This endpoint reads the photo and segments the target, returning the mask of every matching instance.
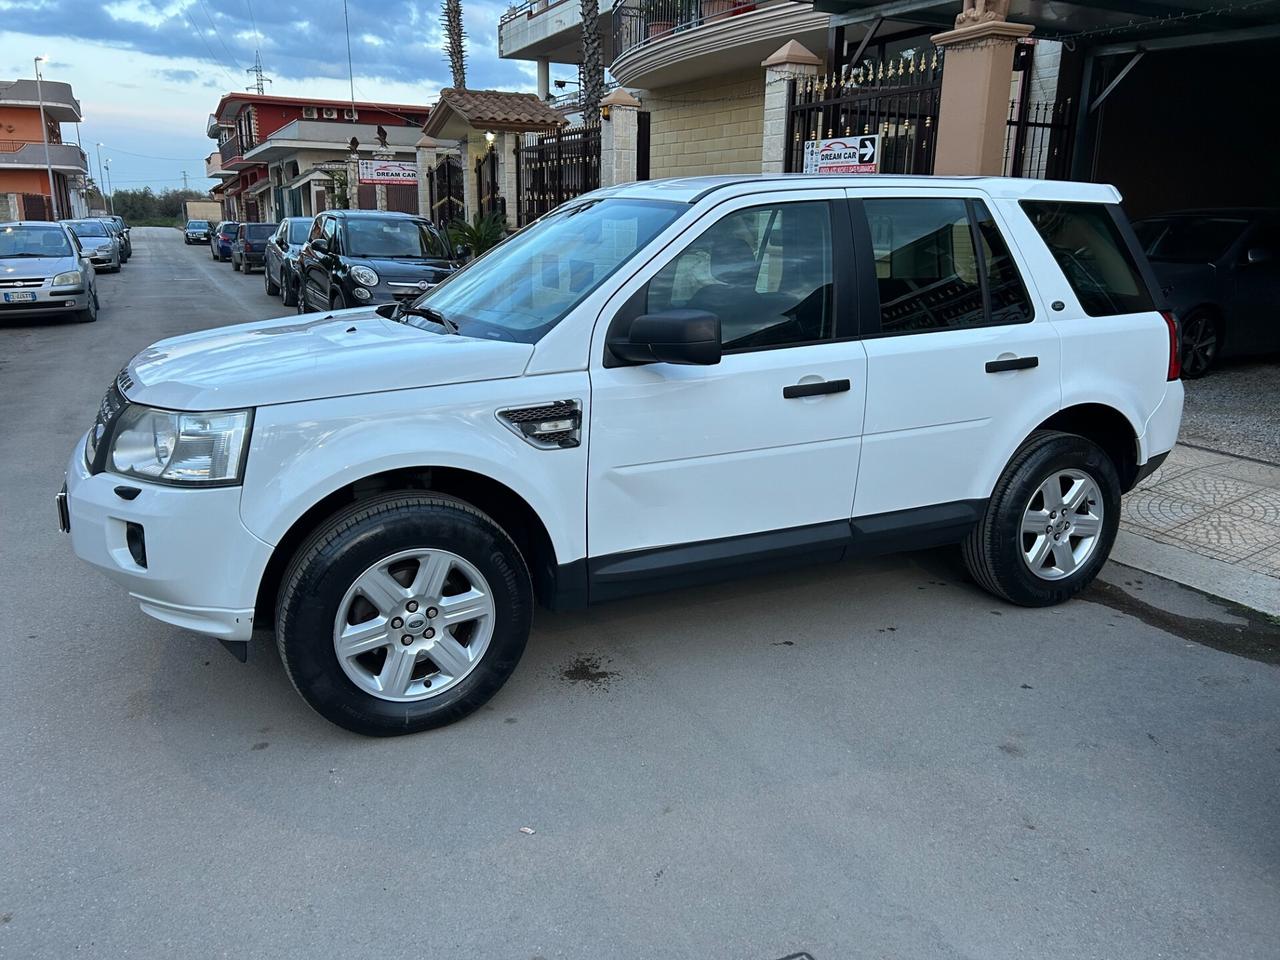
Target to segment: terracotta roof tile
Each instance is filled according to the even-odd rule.
[[[439,101],[430,118],[446,112],[442,107],[456,114],[478,130],[487,127],[502,129],[544,129],[566,125],[565,117],[532,93],[445,88],[441,91]],[[427,132],[433,132],[431,128],[440,126],[445,118],[441,115],[435,124],[428,120]]]

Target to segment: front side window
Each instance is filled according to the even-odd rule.
[[[751,208],[730,213],[707,229],[650,280],[644,312],[651,313],[674,309],[702,310],[717,314],[721,323],[722,346],[726,351],[798,344],[832,338],[834,326],[834,295],[830,204],[822,201],[791,203]]]
[[[11,224],[0,227],[0,258],[19,258],[64,257],[72,256],[74,252],[66,234],[62,228],[52,225]]]
[[[534,344],[566,315],[687,208],[685,204],[618,197],[570,202],[521,230],[418,299],[414,306],[437,311],[456,323],[462,334]],[[405,322],[428,329],[437,329],[431,321],[411,316]]]
[[[984,203],[957,198],[896,198],[864,200],[863,205],[870,232],[880,306],[881,333],[906,333],[1028,321],[1034,315],[1027,293],[1004,239]]]
[[[1048,201],[1022,201],[1021,205],[1061,269],[1085,312],[1090,316],[1110,316],[1154,310],[1153,299],[1124,238],[1105,204],[1095,203]]]

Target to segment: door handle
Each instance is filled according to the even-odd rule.
[[[783,387],[783,397],[787,399],[807,397],[849,391],[851,387],[850,381],[846,379],[839,379],[789,385]]]
[[[1005,371],[1034,368],[1038,366],[1038,357],[1034,356],[1018,357],[988,361],[985,365],[986,373],[993,373]]]

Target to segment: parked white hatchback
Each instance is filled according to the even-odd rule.
[[[153,618],[222,639],[243,656],[254,628],[272,627],[288,674],[305,700],[330,721],[364,734],[398,735],[457,720],[483,705],[512,673],[526,643],[534,600],[559,608],[800,563],[959,542],[973,578],[991,593],[1027,607],[1063,602],[1091,582],[1112,548],[1123,493],[1158,465],[1176,441],[1183,403],[1173,318],[1158,311],[1150,272],[1110,187],[1022,180],[881,177],[703,178],[628,184],[572,200],[408,305],[348,310],[222,328],[162,341],[132,359],[108,390],[91,430],[71,455],[59,513],[77,554],[118,580]]]

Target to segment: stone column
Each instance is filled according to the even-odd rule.
[[[544,57],[536,58],[536,89],[538,97],[544,101],[548,98],[550,90],[550,85],[549,70],[550,62],[549,58]]]
[[[600,128],[601,145],[600,164],[600,186],[605,187],[634,181],[636,177],[638,137],[638,115],[641,105],[639,100],[619,86],[601,100],[602,116]]]
[[[765,73],[765,82],[762,139],[761,170],[762,174],[779,174],[784,172],[786,154],[789,146],[786,141],[787,123],[788,81],[794,78],[802,79],[818,75],[824,62],[798,42],[791,40],[762,62]]]
[[[477,158],[488,148],[482,133],[474,132],[460,142],[463,184],[465,217],[468,223],[474,222],[479,210],[479,200],[476,188],[475,165]]]
[[[441,151],[439,142],[433,138],[423,135],[415,145],[417,172],[417,190],[419,214],[432,219],[434,212],[430,208],[430,197],[429,182],[433,171],[439,159]]]
[[[349,209],[359,209],[359,153],[353,153],[348,156],[347,167],[347,204]]]
[[[387,195],[387,188],[385,184],[377,184],[375,187],[375,197],[376,209],[380,211],[386,211],[388,208]],[[394,152],[386,150],[376,149],[373,153],[373,159],[380,161],[390,161],[394,159]]]
[[[1011,87],[1014,48],[1018,40],[1033,32],[1031,26],[998,20],[966,22],[954,30],[935,35],[930,40],[945,51],[934,173],[940,175],[1002,175],[1004,167],[1004,148]]]
[[[520,134],[512,132],[504,132],[498,134],[493,148],[498,152],[498,177],[499,191],[505,202],[507,226],[510,230],[517,229],[518,200],[515,151],[517,147]]]

